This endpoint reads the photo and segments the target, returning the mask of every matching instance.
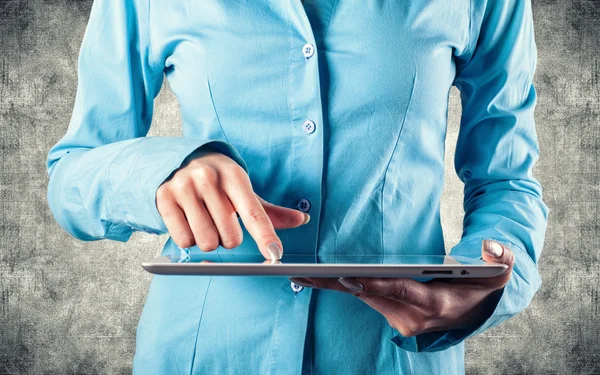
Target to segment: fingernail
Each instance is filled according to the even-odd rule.
[[[304,213],[304,217],[305,217],[303,224],[307,224],[310,220],[310,215],[306,213]]]
[[[277,242],[272,242],[268,244],[267,249],[268,252],[271,260],[280,260],[282,255],[282,251],[280,247]]]
[[[364,285],[355,279],[353,278],[342,277],[337,280],[342,284],[342,285],[351,290],[356,291],[363,291],[364,289]]]
[[[497,258],[503,255],[503,247],[498,243],[494,241],[488,240],[484,240],[483,245],[484,243],[484,251],[485,251],[491,256]]]
[[[315,285],[311,282],[308,280],[304,278],[300,278],[292,277],[290,278],[288,278],[288,279],[296,284],[301,286],[314,288]]]

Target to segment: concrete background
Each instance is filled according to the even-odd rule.
[[[167,237],[136,233],[126,245],[108,240],[86,243],[72,239],[54,221],[46,202],[47,180],[45,161],[48,150],[65,132],[73,105],[76,85],[76,61],[92,0],[58,0],[46,1],[0,0],[0,154],[0,373],[130,373],[136,327],[150,279],[138,263],[159,251]],[[600,2],[591,0],[534,0],[533,4],[539,59],[535,80],[539,97],[536,120],[542,155],[535,173],[544,187],[544,197],[551,210],[546,243],[539,266],[545,284],[524,313],[468,341],[466,359],[467,372],[473,374],[600,374],[600,368],[600,163]],[[446,189],[443,198],[443,221],[448,247],[458,241],[461,230],[462,186],[451,165],[457,133],[460,109],[457,90],[452,91],[449,119]],[[158,99],[152,135],[180,135],[180,124],[177,102],[165,84]]]

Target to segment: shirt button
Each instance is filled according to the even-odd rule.
[[[311,206],[310,201],[307,199],[303,198],[298,201],[297,206],[298,209],[303,212],[308,212]]]
[[[302,51],[303,51],[303,55],[307,58],[309,58],[314,55],[315,49],[313,45],[308,43],[304,45]]]
[[[316,125],[315,124],[312,120],[306,120],[303,125],[303,128],[306,133],[309,134],[313,133],[315,130]]]
[[[294,283],[295,282],[291,282],[290,287],[291,285],[291,289],[295,292],[299,292],[303,290],[304,288],[304,287]]]

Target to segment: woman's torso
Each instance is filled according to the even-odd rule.
[[[301,198],[309,201],[311,222],[298,228],[278,231],[286,253],[349,254],[445,254],[438,202],[443,188],[444,150],[448,97],[455,73],[454,55],[463,51],[469,39],[469,1],[380,1],[292,0],[181,2],[151,0],[150,31],[154,61],[165,66],[166,77],[180,104],[184,137],[223,140],[232,144],[246,161],[254,191],[271,203],[296,208]],[[388,373],[463,372],[463,344],[435,353],[410,353],[396,347],[390,340],[396,334],[383,317],[353,296],[332,291],[303,289],[295,294],[287,278],[231,277],[154,277],[140,322],[134,370],[140,373],[160,372],[161,366],[186,372],[246,374],[251,373],[315,373]],[[236,251],[259,251],[244,227],[244,242]],[[170,239],[162,250],[164,255],[178,250]],[[314,55],[306,57],[304,45],[313,44]]]

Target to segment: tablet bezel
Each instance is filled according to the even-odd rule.
[[[506,264],[488,263],[475,259],[445,255],[438,255],[445,258],[440,264],[390,264],[348,263],[283,263],[268,261],[264,263],[230,262],[202,262],[174,263],[168,256],[160,256],[142,263],[142,267],[148,272],[159,275],[173,275],[236,276],[276,276],[299,277],[391,277],[430,278],[482,278],[498,276],[508,268]],[[481,264],[468,264],[477,261]]]

